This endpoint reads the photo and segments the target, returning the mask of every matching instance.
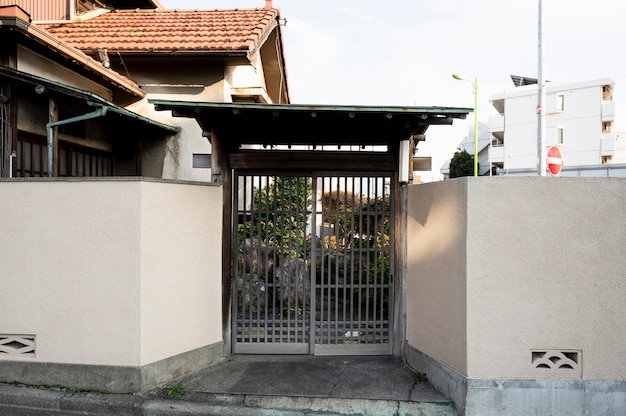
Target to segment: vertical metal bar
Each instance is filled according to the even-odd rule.
[[[245,311],[245,294],[244,278],[246,274],[246,262],[247,254],[246,252],[247,248],[245,244],[245,240],[248,236],[248,230],[250,226],[249,222],[247,209],[248,205],[248,201],[247,197],[248,193],[248,178],[244,176],[243,179],[243,209],[241,218],[244,225],[244,238],[242,242],[241,253],[242,251],[242,265],[241,276],[237,276],[239,288],[237,293],[241,293],[241,301],[240,310],[236,311],[238,323],[238,331],[241,338],[242,343],[244,339]]]
[[[347,252],[347,191],[346,186],[347,182],[347,178],[343,177],[338,179],[338,183],[343,185],[343,198],[341,198],[342,193],[338,191],[338,203],[337,205],[339,222],[342,226],[341,233],[342,239],[342,261],[343,265],[342,282],[342,295],[343,299],[341,320],[343,329],[342,330],[345,339],[345,337],[347,324],[346,323],[348,298],[348,291],[349,289],[347,285],[348,281]],[[338,189],[341,189],[341,185],[339,185]]]
[[[366,324],[370,328],[371,300],[371,284],[370,280],[371,272],[371,266],[370,262],[371,256],[371,251],[373,250],[371,233],[372,233],[371,194],[371,178],[368,176],[367,181],[368,196],[367,194],[367,209],[366,213],[367,219],[366,227],[367,245],[367,253],[365,262],[366,274],[366,282],[365,284],[366,294],[365,308]]]
[[[290,195],[291,199],[290,208],[292,208],[294,212],[290,215],[292,242],[290,252],[290,257],[297,259],[299,254],[299,244],[297,220],[293,221],[299,217],[300,207],[298,188],[299,181],[297,177],[290,178],[289,186],[290,184]],[[291,308],[290,310],[293,317],[293,321],[292,325],[293,329],[293,340],[297,342],[299,319],[298,311],[299,313],[298,291],[299,287],[297,278],[289,280],[290,288],[290,293],[292,296]],[[299,271],[298,263],[296,262],[295,271]]]
[[[393,337],[389,336],[389,331],[391,331],[394,326],[392,322],[395,318],[396,292],[395,288],[399,286],[393,281],[395,266],[396,264],[395,251],[395,233],[392,231],[396,229],[395,200],[394,196],[396,191],[395,188],[395,180],[394,182],[390,176],[389,178],[389,209],[388,213],[389,217],[389,279],[389,305],[387,314],[388,328],[387,332],[388,336],[388,341],[391,347],[393,347],[392,342]]]
[[[310,212],[311,218],[311,241],[310,264],[310,290],[309,327],[309,353],[313,354],[316,341],[316,331],[317,289],[318,286],[317,281],[318,277],[317,272],[317,247],[322,245],[318,245],[318,225],[317,221],[318,201],[318,183],[317,179],[314,175],[310,178],[311,182],[311,208]]]
[[[275,187],[274,185],[276,205],[275,209],[279,214],[279,225],[281,229],[283,228],[285,219],[284,204],[285,204],[284,197],[284,181],[281,181],[279,190],[278,178],[275,176]],[[280,337],[279,341],[282,341],[282,333],[285,323],[285,319],[282,307],[284,303],[284,289],[282,281],[278,280],[276,283],[279,295],[279,301],[278,303],[280,308],[279,313],[280,317],[279,328],[280,328],[278,333]],[[279,235],[277,239],[277,260],[279,260],[284,250],[284,246],[283,235]],[[281,209],[277,210],[279,206]]]
[[[294,190],[293,195],[295,202],[295,216],[296,220],[294,226],[294,257],[299,260],[299,255],[303,255],[304,247],[301,243],[300,234],[300,228],[302,224],[302,195],[301,191],[302,179],[299,177],[293,177],[292,188]],[[300,299],[301,282],[297,276],[303,276],[304,271],[300,269],[302,265],[299,261],[296,264],[296,277],[293,282],[294,290],[294,299],[295,341],[300,343],[301,337],[301,327],[304,308],[303,299]],[[301,259],[305,259],[304,255]]]
[[[334,181],[334,187],[331,192],[336,193],[335,198],[331,198],[331,205],[332,217],[334,220],[334,227],[333,232],[335,239],[335,248],[333,249],[334,265],[334,273],[333,278],[335,298],[334,307],[334,312],[332,318],[335,326],[334,329],[334,343],[339,344],[338,333],[338,329],[339,291],[339,257],[340,243],[339,232],[340,228],[338,203],[340,199],[339,190],[339,178],[332,177],[332,181]],[[331,188],[333,185],[331,181]]]
[[[349,220],[349,239],[350,243],[348,248],[350,256],[350,270],[349,274],[350,278],[349,286],[350,302],[350,314],[349,319],[351,330],[354,330],[355,324],[354,319],[355,313],[355,300],[356,300],[354,287],[355,287],[355,231],[355,212],[356,206],[355,195],[356,191],[355,182],[355,176],[350,177],[351,182],[350,203],[350,210],[348,210]],[[357,331],[357,340],[359,336],[360,331]],[[357,324],[356,327],[358,328],[361,326]]]
[[[376,177],[374,181],[375,196],[374,201],[374,228],[376,231],[376,248],[374,254],[374,269],[373,273],[374,277],[374,308],[376,311],[376,317],[374,320],[374,327],[379,328],[382,326],[381,312],[383,308],[379,298],[379,290],[382,294],[382,282],[379,281],[379,271],[381,251],[380,244],[380,214],[381,210],[380,205],[380,193],[379,186],[380,178]],[[381,322],[378,322],[379,318]]]
[[[386,314],[385,299],[387,298],[388,290],[388,280],[389,276],[387,274],[385,265],[388,255],[388,248],[386,244],[386,227],[385,225],[388,213],[386,205],[386,194],[384,186],[384,179],[383,180],[383,184],[381,187],[382,192],[381,205],[381,228],[380,232],[381,238],[381,253],[380,257],[381,281],[381,296],[380,300],[381,310],[381,329],[384,328],[386,320]],[[382,336],[383,332],[381,330],[381,344],[383,341]]]
[[[303,294],[301,301],[302,306],[301,321],[301,333],[300,338],[303,343],[307,341],[306,330],[307,332],[307,310],[310,305],[311,292],[310,287],[313,273],[310,269],[311,261],[311,253],[307,245],[307,229],[309,225],[309,208],[308,204],[311,178],[307,177],[303,177],[299,179],[301,190],[300,194],[301,204],[301,238],[303,258],[302,267],[304,268],[302,276],[308,277],[309,280],[303,280],[301,289]]]
[[[252,298],[252,294],[250,290],[250,277],[254,271],[254,264],[250,260],[249,268],[242,276],[242,285],[244,288],[244,299],[248,300],[244,304],[247,308],[247,310],[244,309],[245,334],[248,334],[247,342],[252,342],[253,333],[252,332],[252,310],[254,299]],[[250,256],[247,258],[252,261],[252,251],[254,250],[252,240],[254,237],[254,230],[256,222],[256,218],[257,203],[254,197],[255,184],[254,183],[254,177],[250,176],[249,178],[250,184],[250,244],[246,246],[247,255]]]
[[[250,277],[254,271],[254,265],[250,260],[249,270],[242,275],[242,285],[244,288],[244,306],[247,306],[247,311],[244,307],[244,313],[245,331],[248,335],[248,342],[253,342],[253,331],[252,322],[253,318],[252,311],[253,301],[250,289]],[[257,225],[257,202],[254,195],[255,189],[254,177],[250,177],[250,209],[250,244],[246,246],[246,251],[249,259],[252,260],[254,248],[252,242]]]
[[[257,254],[259,258],[259,263],[258,270],[259,276],[258,287],[255,289],[259,297],[259,307],[257,311],[259,318],[263,324],[263,341],[268,343],[268,331],[269,333],[267,318],[267,292],[268,260],[267,235],[263,235],[263,239],[259,232],[259,248]],[[265,207],[263,214],[258,216],[264,220],[259,222],[259,226],[260,230],[267,229],[267,223],[269,219],[270,208],[268,203],[259,206],[259,211]],[[259,176],[259,192],[263,189],[268,190],[267,176],[263,177]],[[265,222],[265,227],[263,227],[263,222]],[[263,246],[264,250],[260,250]],[[261,265],[263,265],[263,269],[261,269]],[[266,195],[270,193],[267,191]]]
[[[279,216],[276,210],[276,204],[272,208],[272,221],[273,223],[271,239],[271,245],[269,241],[267,246],[271,246],[272,254],[272,265],[273,263],[272,273],[272,342],[276,342],[276,331],[277,325],[276,318],[277,290],[276,274],[275,271],[278,264],[278,257],[276,253],[276,246],[278,239],[278,226],[277,221]],[[277,197],[276,190],[276,178],[272,176],[267,176],[267,188],[269,193],[271,189],[275,202]],[[278,341],[280,341],[279,337]]]
[[[264,246],[262,262],[264,266],[262,282],[263,286],[263,291],[259,287],[260,293],[263,297],[263,309],[264,335],[264,342],[269,342],[268,336],[273,332],[273,328],[271,329],[267,318],[270,316],[268,309],[269,303],[268,299],[269,275],[269,236],[265,234],[260,243]],[[265,231],[266,233],[268,228],[267,226],[271,219],[271,208],[269,203],[269,176],[264,176],[263,184],[268,200],[266,200],[264,217],[266,226],[265,227]]]
[[[282,182],[283,190],[282,194],[283,200],[282,206],[285,213],[285,219],[283,223],[287,234],[285,245],[285,249],[281,258],[281,261],[291,254],[292,242],[290,218],[292,218],[292,213],[291,196],[289,191],[288,182],[289,179],[285,177]],[[287,322],[286,331],[286,337],[288,342],[290,338],[290,329],[292,325],[292,317],[290,312],[291,298],[290,281],[283,281],[282,283],[284,291],[286,303],[283,304],[283,308],[286,312],[286,318]]]
[[[359,324],[365,328],[368,328],[367,323],[363,324],[363,318],[367,322],[367,317],[363,315],[362,307],[363,295],[363,275],[367,278],[367,274],[363,267],[363,260],[364,246],[365,242],[363,238],[364,234],[363,225],[363,212],[365,207],[363,200],[363,183],[365,178],[359,176],[359,200],[358,207],[359,205],[358,224],[358,242],[359,246],[357,251],[358,255],[358,284],[357,288],[358,292],[358,318]],[[367,342],[367,335],[363,342]]]
[[[290,233],[291,241],[289,258],[298,258],[298,254],[299,244],[297,232],[297,226],[292,219],[298,218],[299,209],[298,186],[298,181],[297,177],[291,177],[289,183],[290,207]],[[290,312],[293,321],[291,327],[291,340],[296,342],[299,318],[298,317],[298,287],[297,278],[289,279],[291,300]],[[298,270],[297,261],[295,270]]]
[[[241,341],[245,341],[245,334],[247,330],[246,309],[247,305],[246,300],[246,279],[248,263],[247,265],[249,247],[245,244],[245,239],[249,238],[252,230],[252,214],[248,209],[252,209],[251,201],[249,199],[249,194],[251,191],[252,183],[249,184],[249,179],[246,175],[244,178],[244,184],[245,193],[243,194],[244,202],[244,209],[242,219],[245,230],[244,238],[241,249],[243,260],[243,264],[239,281],[239,291],[241,302],[240,310],[238,311],[239,321],[239,325],[241,329]]]
[[[234,239],[231,243],[231,250],[233,253],[233,257],[238,260],[233,267],[232,274],[233,272],[233,290],[232,311],[231,315],[233,320],[232,325],[234,329],[231,335],[231,342],[234,347],[241,336],[239,320],[239,310],[240,306],[238,301],[239,297],[238,295],[240,288],[238,284],[239,269],[238,264],[239,259],[238,254],[240,249],[243,250],[243,248],[239,246],[239,239]],[[239,223],[242,214],[239,208],[239,204],[240,176],[235,172],[233,183],[237,183],[237,191],[233,192],[233,214],[235,217],[232,222],[232,235],[238,235]],[[245,257],[242,256],[242,269],[245,262]],[[245,184],[244,186],[244,196],[245,194]],[[245,238],[245,231],[244,233],[244,240]]]
[[[251,323],[251,327],[253,326],[256,342],[260,342],[259,336],[262,327],[260,293],[258,286],[261,273],[261,246],[263,242],[263,206],[266,205],[262,203],[261,199],[264,195],[267,203],[267,193],[264,194],[260,191],[264,188],[262,183],[263,177],[259,175],[255,177],[257,180],[257,185],[255,188],[255,192],[259,195],[258,200],[256,203],[255,214],[257,218],[257,241],[253,249],[255,252],[255,257],[257,261],[256,268],[251,275],[249,281],[251,297],[254,295],[253,301],[256,306],[255,310],[256,318]],[[252,313],[251,317],[255,315]]]
[[[322,282],[323,287],[322,294],[325,290],[326,297],[325,301],[321,305],[322,310],[321,314],[323,314],[321,334],[325,332],[324,343],[328,345],[330,337],[330,324],[329,319],[331,311],[331,287],[330,283],[331,269],[331,243],[330,202],[331,196],[328,185],[328,179],[325,175],[322,179],[322,195],[327,204],[322,203],[322,220],[325,230],[324,245],[322,255],[322,269],[323,273]]]

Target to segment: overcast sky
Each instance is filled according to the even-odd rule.
[[[478,79],[479,121],[486,124],[493,112],[488,98],[512,86],[510,74],[538,78],[538,0],[480,0],[476,2],[459,0],[272,0],[287,22],[283,32],[288,79],[292,104],[372,105],[473,107],[474,101],[471,84],[453,79],[451,74],[456,73],[470,80]],[[569,81],[609,77],[615,81],[616,130],[626,130],[626,58],[623,43],[626,39],[626,0],[573,1],[569,0],[543,0],[544,58],[544,77],[550,81]],[[449,158],[471,127],[473,113],[464,121],[456,121],[453,127],[431,127],[427,132],[427,146],[420,145],[420,151],[443,153],[445,158]],[[266,0],[160,0],[165,8],[196,9],[263,7]]]

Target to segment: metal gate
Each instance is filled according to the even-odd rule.
[[[393,189],[390,175],[342,174],[287,175],[235,174],[233,234],[233,258],[237,259],[233,268],[232,344],[234,353],[268,353],[334,355],[390,354],[392,337],[390,333],[393,305],[392,275],[393,265]]]

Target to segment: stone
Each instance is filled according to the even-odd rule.
[[[287,257],[280,260],[279,264],[275,271],[275,279],[281,286],[281,297],[283,301],[292,302],[298,302],[301,308],[308,302],[310,294],[310,274],[308,268],[308,262],[303,259],[291,257]]]

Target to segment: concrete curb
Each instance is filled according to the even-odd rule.
[[[330,415],[353,415],[374,416],[419,415],[456,416],[454,409],[447,403],[392,401],[388,400],[345,399],[308,397],[293,397],[250,395],[213,395],[209,398],[204,395],[191,396],[184,399],[166,399],[148,398],[130,394],[126,395],[80,392],[66,392],[58,390],[0,385],[0,405],[9,406],[22,409],[27,408],[44,410],[57,413],[76,414],[130,416],[174,416],[178,415],[197,416],[303,416],[319,414]]]

